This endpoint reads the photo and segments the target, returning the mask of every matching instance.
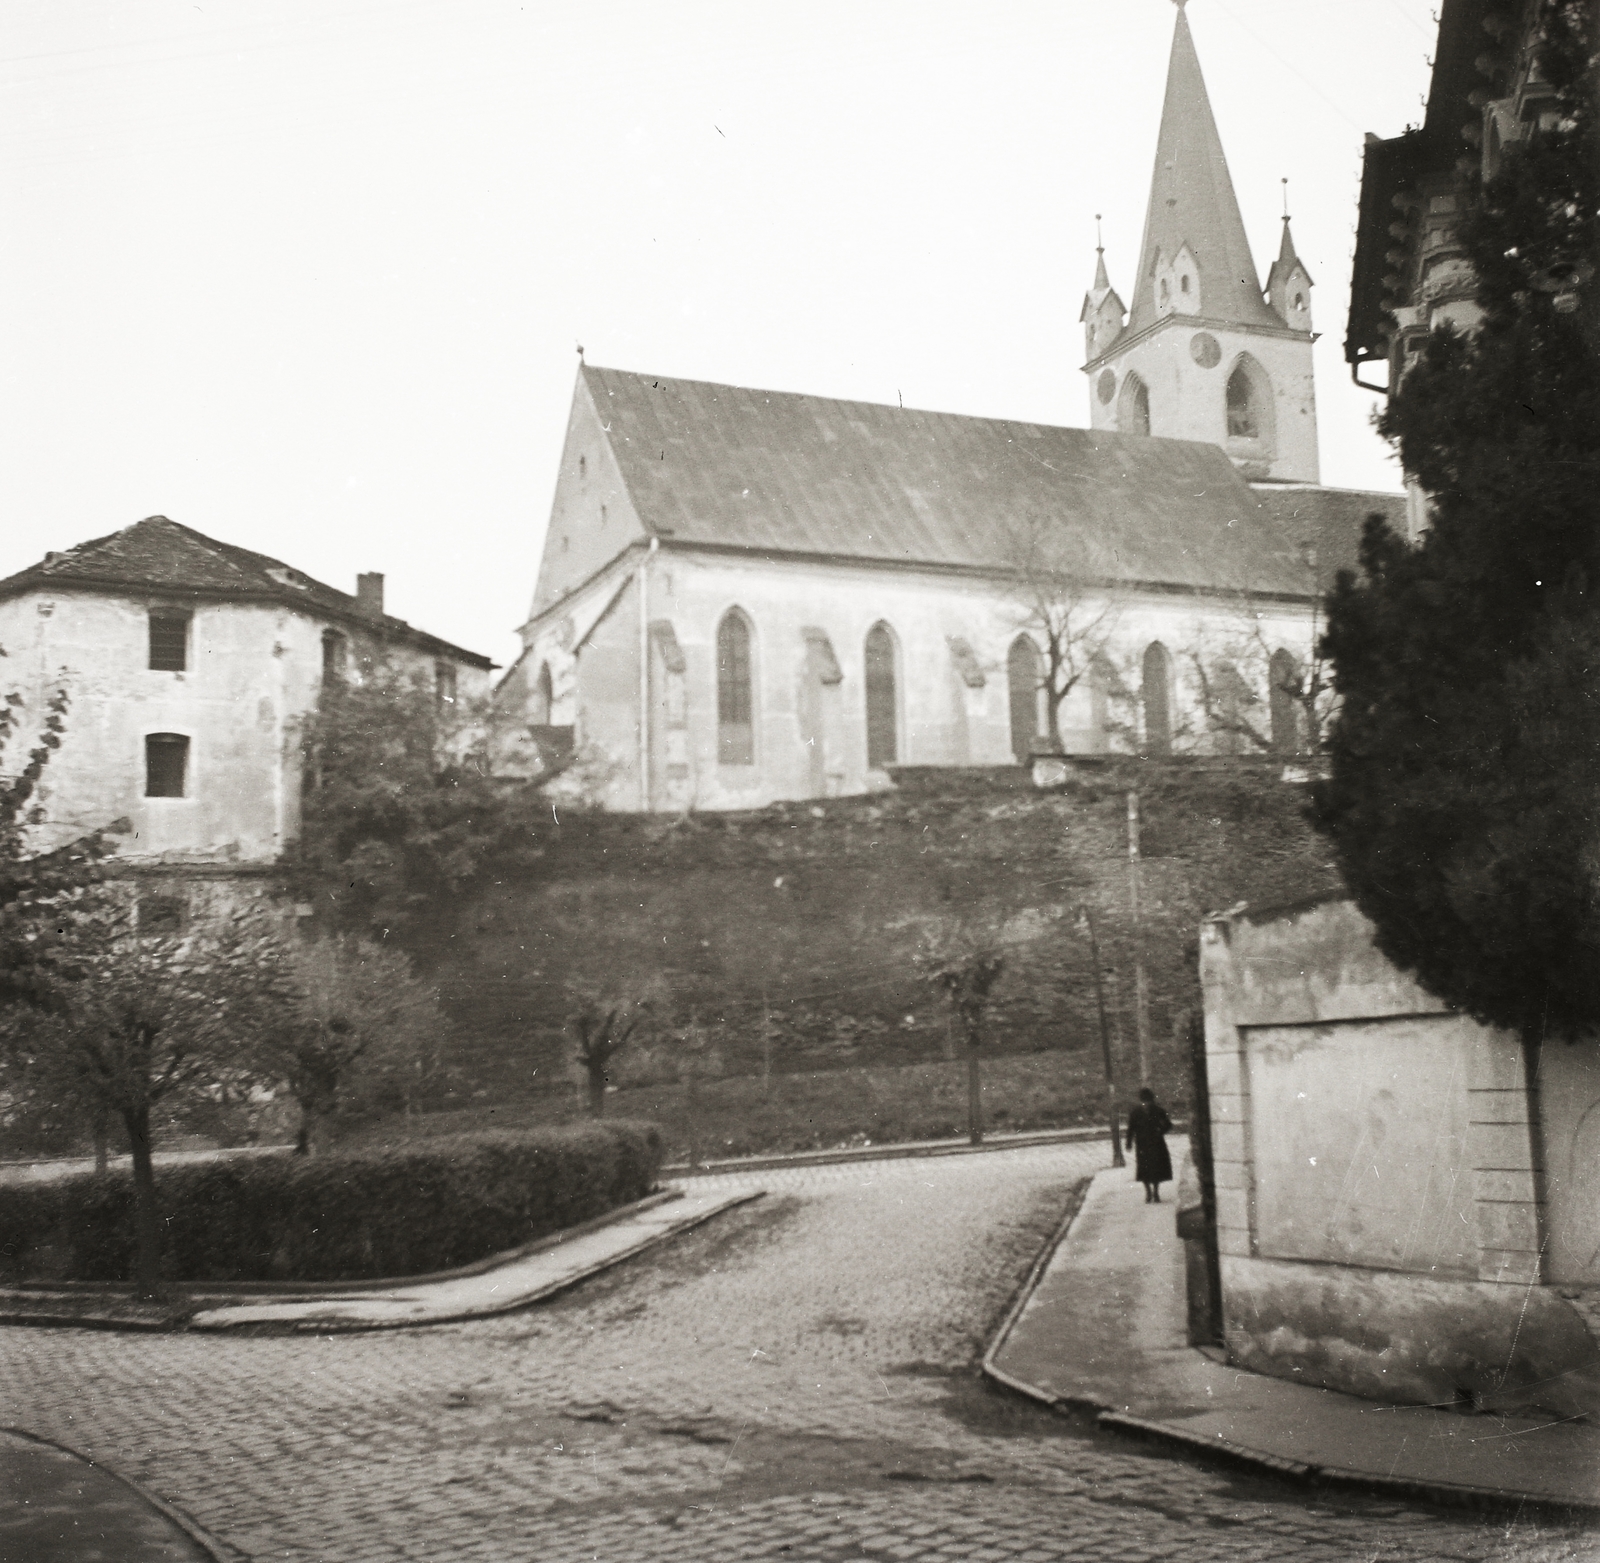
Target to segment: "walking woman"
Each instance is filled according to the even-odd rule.
[[[1152,1089],[1145,1087],[1139,1091],[1139,1103],[1129,1111],[1126,1133],[1126,1149],[1136,1151],[1136,1179],[1145,1186],[1146,1203],[1160,1202],[1159,1184],[1172,1179],[1173,1173],[1165,1136],[1173,1127],[1170,1117],[1156,1100]]]

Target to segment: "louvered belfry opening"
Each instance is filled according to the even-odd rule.
[[[869,631],[864,646],[867,741],[867,762],[869,768],[879,768],[896,763],[898,758],[897,732],[898,724],[895,645],[892,634],[886,625],[879,623]]]
[[[741,611],[733,609],[724,615],[717,632],[718,762],[725,765],[754,765],[753,703],[750,625]]]

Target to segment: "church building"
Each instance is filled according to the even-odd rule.
[[[1338,569],[1351,566],[1366,514],[1400,515],[1403,497],[1319,487],[1309,278],[1284,221],[1281,254],[1260,286],[1184,12],[1179,9],[1138,274],[1125,307],[1100,257],[1083,309],[1091,419],[1089,429],[1022,423],[682,380],[582,365],[523,651],[496,697],[524,717],[542,752],[575,750],[583,788],[611,809],[649,811],[742,808],[888,787],[898,765],[997,765],[1055,748],[1069,753],[1263,751],[1293,756],[1315,740],[1317,604]]]

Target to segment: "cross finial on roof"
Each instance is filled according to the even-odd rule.
[[[1287,198],[1287,190],[1288,180],[1286,176],[1281,179],[1283,203],[1283,210],[1282,219],[1286,224],[1290,219]]]
[[[1097,254],[1103,255],[1104,251],[1102,229],[1101,230],[1102,214],[1096,213],[1095,218],[1097,229],[1097,242],[1096,246]]]
[[[584,362],[584,356],[585,350],[583,345],[580,343],[575,347],[581,364]]]

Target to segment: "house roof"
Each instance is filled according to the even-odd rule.
[[[1302,486],[1259,485],[1253,488],[1261,511],[1270,518],[1275,529],[1303,559],[1305,548],[1315,549],[1315,576],[1322,590],[1327,590],[1340,570],[1358,570],[1360,541],[1367,517],[1379,513],[1395,531],[1405,535],[1405,494]]]
[[[1169,264],[1187,242],[1200,271],[1200,294],[1206,318],[1284,329],[1285,321],[1264,300],[1184,8],[1180,5],[1175,29],[1137,277],[1131,295],[1127,333],[1144,330],[1161,318],[1152,285],[1159,253]]]
[[[0,581],[0,600],[36,590],[155,594],[209,600],[272,601],[318,617],[344,622],[486,670],[492,666],[490,660],[419,630],[393,615],[366,613],[353,596],[326,585],[270,557],[216,540],[162,516],[152,516],[114,533],[79,544],[65,552],[48,554],[38,563]]]
[[[642,524],[667,544],[995,573],[1014,568],[1016,528],[1049,529],[1054,559],[1083,580],[1182,589],[1308,595],[1307,575],[1297,541],[1282,530],[1276,511],[1264,508],[1215,444],[974,417],[657,377],[587,365],[580,371]]]

